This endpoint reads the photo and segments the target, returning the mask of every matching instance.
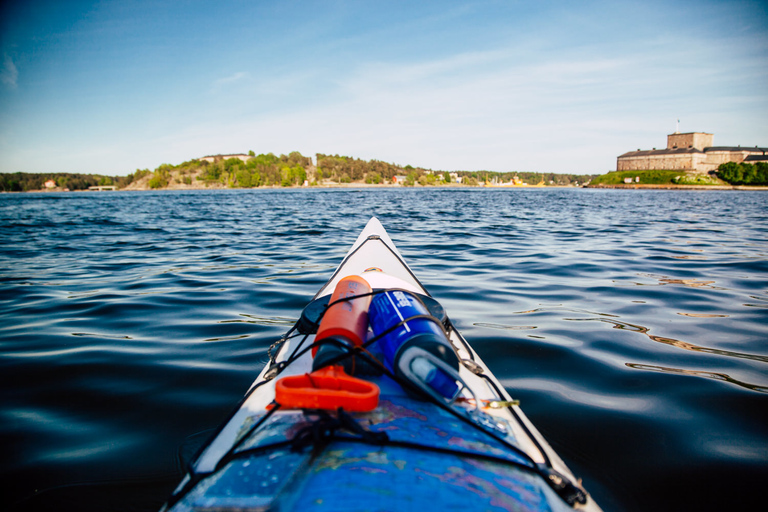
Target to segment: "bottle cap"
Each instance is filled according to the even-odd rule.
[[[419,346],[406,343],[404,350],[398,352],[395,370],[397,376],[406,380],[429,395],[440,400],[454,401],[461,388],[456,381],[463,382],[456,367],[434,353],[426,349],[423,344]],[[410,394],[411,390],[405,388]]]
[[[420,333],[413,336],[399,347],[395,356],[393,366],[395,367],[396,373],[399,366],[398,362],[405,350],[412,347],[418,347],[423,349],[445,362],[455,370],[458,371],[459,365],[459,360],[449,341],[443,336],[433,333]]]

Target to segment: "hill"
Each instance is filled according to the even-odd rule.
[[[113,185],[126,190],[231,188],[367,185],[382,185],[428,186],[445,185],[482,186],[488,183],[507,183],[513,180],[546,186],[578,186],[589,181],[594,175],[561,174],[528,172],[460,171],[437,171],[409,165],[402,166],[377,160],[364,160],[348,156],[316,154],[314,160],[298,152],[277,156],[271,153],[257,155],[252,151],[247,155],[221,155],[189,160],[177,165],[163,164],[153,171],[139,169],[127,176],[119,177],[101,175],[66,173],[20,173],[0,174],[0,190],[7,192],[53,190],[86,190],[92,186]],[[45,182],[52,179],[56,186],[46,189]]]

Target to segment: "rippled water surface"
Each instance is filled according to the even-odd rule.
[[[768,471],[768,193],[546,189],[517,190],[337,189],[13,195],[0,194],[0,509],[156,510],[181,477],[180,462],[223,420],[265,363],[268,345],[294,322],[303,306],[325,282],[371,215],[380,218],[409,264],[545,436],[606,510],[715,510],[762,502]]]

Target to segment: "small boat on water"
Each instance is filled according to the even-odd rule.
[[[269,349],[269,362],[234,410],[200,452],[162,510],[166,511],[354,511],[499,510],[532,511],[601,510],[458,331],[438,301],[431,296],[410,269],[379,221],[372,217],[332,276],[304,309],[298,322]]]

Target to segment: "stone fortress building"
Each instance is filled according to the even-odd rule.
[[[706,173],[717,169],[720,164],[729,162],[742,163],[768,162],[768,148],[753,148],[741,147],[713,146],[713,134],[700,132],[682,133],[676,132],[667,136],[667,149],[639,150],[625,153],[617,158],[617,171],[638,170],[677,170],[698,173]]]

